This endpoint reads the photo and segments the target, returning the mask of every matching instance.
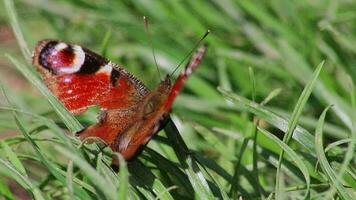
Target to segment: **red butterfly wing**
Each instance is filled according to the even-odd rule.
[[[34,54],[33,62],[44,78],[46,84],[57,97],[63,102],[67,109],[76,114],[80,114],[86,110],[88,106],[94,105],[98,105],[103,109],[125,109],[136,106],[148,92],[145,86],[138,80],[122,68],[112,63],[106,59],[89,50],[76,45],[72,45],[61,42],[50,40],[44,40],[38,44]]]

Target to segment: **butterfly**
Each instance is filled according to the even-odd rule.
[[[44,40],[39,42],[35,48],[33,55],[33,64],[41,75],[46,85],[71,113],[77,115],[86,111],[89,106],[100,106],[100,111],[97,123],[89,126],[77,134],[80,139],[84,139],[90,137],[95,137],[99,138],[112,148],[113,151],[118,152],[127,160],[133,159],[147,143],[155,133],[162,129],[169,116],[169,112],[176,97],[183,87],[186,80],[198,66],[201,62],[207,48],[206,46],[201,46],[191,58],[185,68],[180,74],[173,84],[169,74],[151,91],[138,79],[121,66],[116,64],[94,52],[78,45],[55,40]]]

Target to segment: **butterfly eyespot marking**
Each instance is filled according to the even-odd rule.
[[[79,71],[83,64],[85,59],[85,54],[83,50],[80,46],[76,45],[69,45],[62,42],[53,41],[47,43],[41,50],[39,58],[39,61],[42,66],[56,74],[60,75],[65,74],[71,74]]]

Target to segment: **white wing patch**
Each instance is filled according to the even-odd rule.
[[[71,66],[65,66],[58,68],[57,72],[61,74],[69,74],[77,72],[80,70],[85,60],[85,53],[81,47],[77,45],[74,45],[72,46],[73,50],[74,58],[73,62]],[[55,47],[55,51],[53,51],[53,54],[55,54],[68,47],[68,45],[64,43],[60,43]]]
[[[108,75],[109,76],[110,76],[113,69],[113,64],[110,62],[108,62],[108,63],[99,69],[96,73],[104,73]]]

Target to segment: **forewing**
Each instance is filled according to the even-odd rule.
[[[79,114],[85,111],[89,105],[97,105],[104,109],[126,109],[134,106],[141,101],[148,91],[142,83],[132,75],[122,68],[97,54],[87,49],[83,48],[78,45],[68,44],[62,42],[50,40],[44,40],[39,43],[35,50],[33,58],[33,63],[42,75],[47,86],[72,113]]]

